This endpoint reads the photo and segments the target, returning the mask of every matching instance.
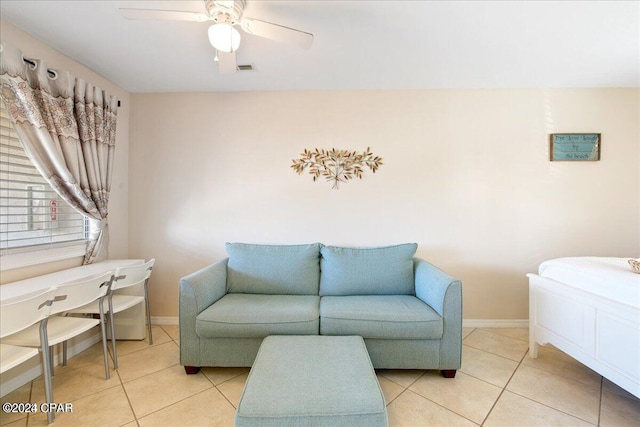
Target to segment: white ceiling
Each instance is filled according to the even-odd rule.
[[[207,38],[208,23],[160,21],[128,21],[119,14],[120,7],[174,10],[204,11],[203,1],[20,1],[2,0],[0,4],[1,17],[131,92],[364,89],[586,87],[640,87],[640,2],[636,1],[530,1],[272,1],[247,0],[244,15],[313,33],[315,42],[309,51],[244,33],[237,55],[239,64],[252,64],[257,71],[220,75],[213,60],[215,53]]]

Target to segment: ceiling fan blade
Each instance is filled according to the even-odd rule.
[[[217,54],[219,62],[218,61],[219,70],[220,74],[231,74],[236,72],[237,70],[236,54],[235,51],[229,53],[221,51],[218,51]]]
[[[311,47],[313,40],[313,34],[304,32],[280,25],[251,18],[243,18],[241,22],[241,26],[244,31],[250,34],[294,45],[303,48],[308,49]]]
[[[202,13],[186,11],[159,10],[147,9],[119,8],[120,11],[124,18],[131,20],[167,20],[184,21],[203,22],[209,20],[209,18],[206,14]]]

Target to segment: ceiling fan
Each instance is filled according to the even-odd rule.
[[[234,27],[239,26],[244,32],[269,39],[286,43],[306,49],[310,48],[313,41],[313,34],[280,25],[243,16],[245,0],[204,0],[206,13],[183,11],[147,9],[120,8],[120,12],[126,19],[137,20],[171,20],[201,22],[214,21],[208,31],[209,41],[216,48],[220,74],[231,74],[237,71],[236,52],[239,47],[241,37],[240,32]]]

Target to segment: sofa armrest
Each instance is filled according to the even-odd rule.
[[[180,361],[182,366],[200,366],[200,340],[195,331],[196,319],[197,315],[226,294],[227,259],[224,259],[188,275],[180,279],[179,312],[180,347]]]
[[[443,317],[443,334],[440,351],[440,369],[448,370],[458,369],[461,364],[462,336],[462,288],[461,281],[453,277],[427,262],[418,258],[414,258],[415,286],[416,296],[431,307]]]
[[[461,288],[461,282],[453,277],[424,260],[419,258],[414,258],[415,288],[415,292],[416,296],[435,310],[442,316],[445,317],[445,305],[447,293],[450,288]]]
[[[186,298],[184,302],[188,304],[188,297],[192,296],[195,304],[194,308],[197,315],[226,294],[226,288],[227,266],[228,258],[224,259],[186,276],[180,279],[180,288],[181,306],[183,305],[182,296]]]

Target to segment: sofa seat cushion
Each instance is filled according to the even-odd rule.
[[[226,337],[239,338],[261,338],[270,335],[317,335],[319,331],[319,297],[303,295],[270,295],[248,294],[227,294],[202,312],[196,318],[196,332],[199,337],[206,338]]]
[[[358,335],[364,338],[387,339],[441,339],[443,332],[443,321],[441,316],[426,304],[414,296],[406,295],[375,295],[371,296],[344,296],[322,297],[320,304],[320,334],[325,335]]]

